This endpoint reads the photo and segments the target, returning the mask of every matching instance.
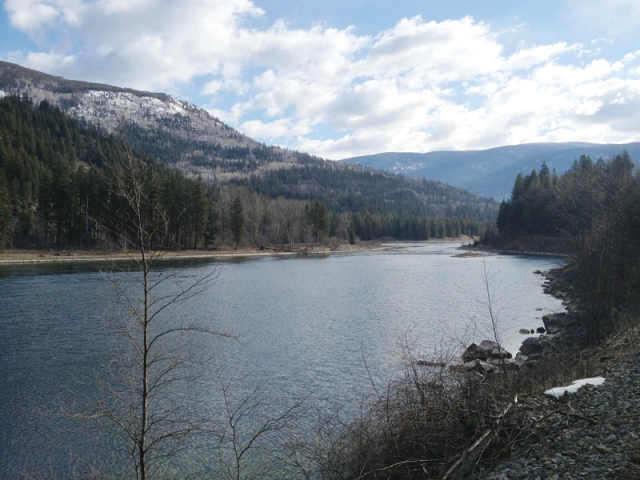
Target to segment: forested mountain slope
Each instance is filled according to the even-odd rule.
[[[108,226],[118,223],[115,212],[111,178],[107,167],[120,164],[129,159],[139,168],[149,170],[149,196],[160,206],[171,214],[169,248],[190,247],[209,240],[204,228],[215,204],[206,196],[206,185],[185,178],[180,172],[160,165],[147,155],[135,151],[112,135],[106,136],[96,128],[86,128],[44,100],[35,109],[29,99],[10,96],[0,100],[0,248],[5,245],[27,247],[92,247],[109,242]]]
[[[493,201],[476,197],[468,192],[437,182],[413,179],[368,168],[328,161],[302,153],[261,144],[241,134],[195,106],[160,93],[150,93],[91,83],[71,81],[26,69],[10,63],[0,62],[0,94],[9,99],[20,95],[24,104],[29,98],[42,115],[40,102],[44,100],[47,107],[59,107],[62,113],[77,120],[77,128],[90,130],[93,135],[112,135],[142,154],[155,158],[161,164],[175,167],[188,178],[203,181],[211,199],[217,206],[218,221],[222,222],[215,236],[219,239],[228,236],[225,216],[233,197],[241,195],[248,205],[247,215],[254,217],[249,237],[253,243],[267,234],[273,243],[282,233],[266,234],[264,224],[256,219],[264,216],[267,205],[279,199],[291,205],[297,202],[297,211],[306,204],[317,200],[326,205],[331,217],[331,236],[339,230],[345,232],[352,226],[358,236],[365,239],[387,236],[418,239],[429,238],[432,230],[445,234],[449,230],[429,224],[431,219],[459,218],[476,222],[495,219],[498,205]],[[37,180],[26,181],[27,187],[22,186],[28,174],[15,172],[7,171],[4,175],[13,195],[13,205],[37,204],[32,197]],[[94,159],[82,159],[86,165],[98,165]],[[17,189],[22,197],[17,199]]]
[[[472,192],[477,195],[492,197],[499,201],[509,197],[512,181],[518,173],[529,174],[533,169],[538,170],[544,162],[551,171],[555,170],[559,174],[569,170],[574,160],[583,155],[598,158],[610,159],[626,150],[633,158],[640,157],[640,143],[618,144],[596,144],[576,142],[568,143],[537,143],[499,147],[485,150],[463,151],[440,151],[425,153],[413,153],[393,152],[349,158],[342,161],[377,168],[394,173],[440,181]]]
[[[166,248],[200,248],[234,243],[232,204],[239,199],[243,204],[245,241],[251,244],[276,244],[318,241],[330,235],[345,239],[355,236],[365,239],[392,237],[400,239],[423,239],[461,234],[479,234],[484,228],[483,220],[492,218],[497,211],[497,205],[443,184],[412,179],[357,167],[337,167],[334,163],[299,155],[300,161],[285,169],[275,169],[258,172],[251,170],[225,181],[203,182],[188,178],[178,170],[155,160],[152,156],[131,147],[123,136],[110,135],[90,124],[85,126],[45,100],[35,107],[28,97],[7,96],[0,101],[0,245],[47,248],[94,247],[105,243],[99,235],[100,227],[114,222],[109,207],[112,194],[108,167],[133,158],[138,168],[152,170],[153,196],[171,218],[171,240]]]
[[[378,170],[339,162],[327,161],[307,154],[259,144],[253,147],[224,147],[218,144],[180,138],[163,129],[148,130],[134,124],[129,124],[123,134],[134,147],[169,164],[178,166],[187,176],[205,181],[248,187],[255,191],[272,198],[283,197],[307,201],[319,199],[332,211],[367,212],[371,214],[393,214],[438,217],[462,217],[492,221],[497,213],[497,203],[443,183],[411,178]]]

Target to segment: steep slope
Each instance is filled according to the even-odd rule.
[[[162,128],[177,137],[230,147],[242,146],[249,147],[257,147],[258,143],[236,131],[208,113],[187,102],[179,100],[165,94],[140,91],[101,84],[68,80],[25,68],[8,62],[0,62],[0,95],[19,94],[26,94],[37,103],[44,99],[58,106],[66,113],[82,121],[100,126],[110,133],[115,131],[125,123],[132,122],[146,129]]]
[[[529,174],[533,168],[538,170],[544,162],[558,173],[564,173],[578,157],[584,154],[596,159],[600,157],[609,159],[627,149],[632,159],[640,158],[640,143],[618,144],[596,144],[573,142],[571,143],[541,143],[499,147],[486,150],[470,151],[444,151],[424,153],[387,153],[349,158],[342,161],[377,168],[396,173],[439,181],[468,190],[477,195],[491,197],[498,200],[509,197],[513,180],[518,173]]]

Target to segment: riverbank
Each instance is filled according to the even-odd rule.
[[[600,376],[606,378],[601,386],[583,386],[577,393],[557,399],[543,394],[525,396],[518,402],[515,415],[523,420],[513,441],[507,444],[501,454],[504,459],[472,478],[488,480],[527,479],[598,479],[607,478],[632,480],[640,478],[640,376],[639,347],[640,333],[636,327],[631,327],[610,340],[598,349],[585,353],[583,375],[591,377]]]
[[[628,317],[626,325],[596,348],[587,348],[579,324],[581,300],[573,295],[573,288],[561,269],[549,272],[539,272],[546,277],[545,292],[562,300],[568,312],[564,315],[564,332],[554,333],[553,319],[544,322],[548,332],[534,341],[542,347],[539,357],[528,373],[524,373],[536,391],[520,396],[502,427],[503,432],[509,432],[509,437],[494,454],[498,459],[488,459],[470,478],[488,480],[529,479],[640,479],[640,331],[635,317]],[[605,382],[599,386],[586,385],[574,393],[557,399],[544,393],[545,389],[568,385],[576,379],[603,377]]]
[[[514,243],[502,245],[485,245],[478,243],[469,243],[460,247],[460,250],[464,250],[477,253],[479,255],[484,254],[516,255],[537,257],[560,258],[568,258],[569,254],[567,249],[561,249],[557,250],[551,249],[542,249],[536,248],[535,244],[518,244]],[[462,257],[464,254],[460,254]]]
[[[328,245],[316,244],[295,244],[291,246],[261,247],[245,247],[237,249],[227,248],[212,250],[194,250],[168,251],[162,252],[160,259],[168,261],[175,260],[200,260],[220,258],[273,256],[346,254],[395,248],[404,243],[409,245],[417,242],[408,242],[394,241],[387,243],[368,241],[354,244],[333,243]],[[51,249],[49,250],[8,250],[0,251],[0,265],[7,264],[67,263],[74,262],[99,263],[118,261],[128,261],[138,258],[137,251],[125,252],[118,250],[83,250],[79,249],[59,251]],[[421,243],[462,242],[474,240],[464,235],[457,238],[431,239]]]
[[[531,236],[502,240],[492,244],[486,245],[476,242],[465,245],[460,248],[471,251],[479,251],[490,252],[500,254],[550,257],[557,258],[561,258],[569,256],[573,246],[567,239],[559,237]]]
[[[169,261],[174,260],[198,260],[235,257],[279,256],[302,255],[319,255],[341,253],[353,253],[367,251],[380,250],[388,247],[379,243],[365,242],[354,245],[342,244],[333,247],[321,245],[296,245],[290,248],[249,248],[210,250],[190,250],[162,252],[160,259]],[[42,250],[9,250],[0,253],[0,265],[6,264],[59,263],[78,262],[97,263],[119,261],[128,261],[139,257],[136,251],[127,252],[110,250],[72,250],[68,251]]]
[[[361,441],[362,431],[375,433],[366,437],[364,452],[374,451],[383,438],[383,455],[361,459],[362,449],[352,449],[345,461],[357,464],[359,471],[369,468],[372,479],[378,471],[390,471],[399,474],[388,478],[406,478],[405,469],[412,478],[440,478],[444,480],[577,479],[640,479],[640,347],[640,330],[636,316],[626,316],[618,331],[596,346],[589,346],[580,320],[584,306],[573,285],[571,267],[536,272],[545,278],[544,292],[561,300],[567,312],[544,315],[543,335],[528,334],[515,360],[494,342],[486,341],[469,347],[463,354],[464,365],[459,365],[459,359],[443,354],[411,361],[403,380],[390,384],[388,391],[364,413],[362,423],[349,426],[359,434],[354,440]],[[550,389],[571,385],[575,380],[603,377],[605,382],[598,386],[588,385],[559,399],[546,393]],[[375,422],[379,418],[399,418],[392,424]]]

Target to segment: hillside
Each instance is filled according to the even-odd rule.
[[[44,100],[78,121],[81,126],[95,128],[102,132],[121,138],[139,152],[152,156],[161,163],[177,168],[188,178],[199,180],[210,186],[238,189],[270,199],[282,198],[305,202],[320,200],[336,215],[346,213],[387,216],[379,221],[388,225],[393,219],[389,216],[446,218],[461,217],[483,221],[495,219],[498,203],[472,195],[468,192],[437,182],[413,179],[369,168],[325,160],[302,153],[258,143],[193,105],[162,93],[145,92],[106,85],[68,80],[48,75],[5,62],[0,62],[0,96],[22,95],[30,98],[36,106]],[[386,236],[390,230],[380,228],[380,235]]]
[[[3,96],[11,94],[27,95],[36,103],[45,100],[59,107],[67,114],[83,122],[98,125],[109,133],[113,133],[124,123],[133,123],[147,129],[161,127],[177,137],[219,144],[225,146],[247,146],[256,147],[258,143],[232,129],[205,111],[187,102],[176,99],[166,94],[147,92],[101,84],[68,80],[25,68],[8,62],[0,62],[0,92]]]
[[[394,173],[440,181],[469,191],[480,196],[491,197],[499,201],[510,196],[513,179],[518,173],[529,174],[533,170],[539,170],[543,163],[559,174],[569,170],[574,160],[585,154],[595,159],[602,157],[607,160],[626,150],[634,158],[640,157],[640,143],[618,144],[595,144],[574,142],[572,143],[550,143],[528,144],[499,147],[486,150],[468,151],[443,151],[424,153],[396,153],[392,152],[344,159],[345,162],[377,168]]]
[[[481,234],[498,213],[496,203],[442,183],[410,178],[364,167],[327,161],[304,154],[265,146],[244,137],[214,119],[212,124],[229,139],[245,142],[223,145],[210,133],[208,141],[181,137],[179,126],[167,128],[156,118],[155,124],[136,123],[136,116],[124,118],[112,131],[74,115],[74,106],[66,113],[52,102],[64,103],[60,90],[81,97],[95,97],[93,84],[81,91],[80,84],[36,75],[35,79],[24,79],[16,84],[25,88],[0,98],[0,247],[43,248],[95,248],[105,244],[98,231],[105,222],[109,222],[110,174],[114,166],[133,156],[140,168],[153,170],[155,195],[171,219],[172,242],[166,248],[222,248],[233,243],[232,219],[234,202],[242,202],[244,219],[243,243],[252,246],[317,242],[333,236],[339,240],[388,238],[422,240],[434,237]],[[43,79],[49,84],[35,88],[35,94],[53,99],[32,103],[30,84]],[[107,93],[163,101],[142,92],[123,92],[113,89]],[[190,107],[184,111],[205,119],[209,115]]]

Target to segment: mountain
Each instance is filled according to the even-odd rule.
[[[440,151],[425,153],[411,153],[393,152],[348,158],[344,162],[377,168],[394,173],[440,181],[472,192],[477,195],[501,200],[510,196],[514,179],[518,173],[529,174],[534,169],[539,170],[543,163],[558,173],[563,173],[583,154],[595,159],[601,157],[608,159],[625,150],[629,153],[632,159],[640,159],[640,143],[618,144],[598,144],[573,142],[571,143],[537,143],[499,147],[485,150],[469,151]]]
[[[332,236],[340,231],[343,238],[351,230],[363,239],[386,237],[417,239],[463,230],[475,234],[496,218],[499,204],[489,199],[480,198],[467,191],[438,182],[404,176],[353,164],[325,160],[303,153],[259,143],[228,126],[202,109],[162,93],[146,92],[100,84],[67,80],[27,69],[11,63],[0,62],[0,113],[0,177],[0,183],[6,184],[8,198],[13,210],[13,223],[24,230],[23,243],[41,242],[30,226],[45,221],[44,237],[48,238],[49,219],[44,219],[40,192],[49,191],[56,182],[56,163],[51,164],[50,152],[60,156],[70,176],[81,170],[91,173],[105,155],[101,148],[109,148],[114,156],[126,156],[127,148],[184,175],[188,179],[202,182],[216,213],[207,222],[211,238],[227,240],[229,207],[236,197],[242,197],[247,217],[251,217],[251,242],[278,243],[291,228],[287,226],[286,212],[295,212],[297,239],[308,238],[305,205],[321,202],[330,214]],[[84,201],[76,194],[80,189],[68,182],[78,206]],[[56,229],[67,228],[61,220],[55,220]],[[110,142],[119,142],[126,150],[116,149]]]
[[[12,94],[27,94],[36,103],[45,100],[60,107],[65,113],[84,122],[100,126],[110,133],[119,129],[124,122],[132,122],[143,128],[154,129],[161,127],[177,137],[230,147],[245,146],[254,147],[260,144],[236,131],[205,111],[187,102],[176,99],[166,94],[141,91],[95,83],[67,80],[61,77],[49,75],[6,62],[0,62],[0,96]]]

